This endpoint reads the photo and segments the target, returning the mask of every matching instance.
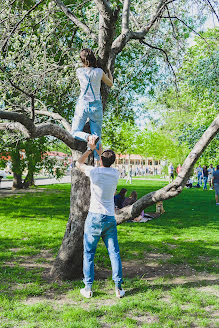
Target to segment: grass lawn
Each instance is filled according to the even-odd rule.
[[[214,191],[190,190],[185,189],[181,195],[164,203],[165,213],[158,219],[143,223],[125,223],[117,227],[124,275],[126,295],[123,299],[115,299],[114,287],[111,277],[110,262],[102,241],[99,245],[95,259],[96,280],[94,284],[94,297],[89,300],[83,298],[78,291],[83,285],[82,281],[70,281],[60,282],[50,280],[49,273],[52,263],[61,243],[69,212],[69,201],[70,185],[60,185],[46,186],[45,192],[22,194],[0,199],[0,327],[76,328],[141,327],[161,328],[200,327],[218,327],[218,306],[217,297],[219,290],[217,283],[218,263],[217,259],[218,253],[217,243],[218,239],[217,221],[219,217],[219,207],[215,208]],[[127,187],[130,191],[134,189],[138,192],[139,197],[164,185],[165,181],[152,181],[134,180],[132,185]],[[126,185],[121,179],[119,188]],[[154,207],[147,210],[154,211]]]

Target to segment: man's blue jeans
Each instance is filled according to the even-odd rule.
[[[86,123],[87,119],[89,119],[91,134],[99,136],[99,138],[101,138],[101,134],[103,115],[102,103],[101,100],[97,100],[92,102],[88,102],[83,99],[84,98],[79,98],[78,102],[77,102],[73,121],[72,126],[72,136],[78,140],[87,141],[89,134],[82,131]],[[99,157],[96,151],[94,151],[94,156],[98,161]],[[99,149],[99,141],[97,144],[97,149]]]
[[[85,222],[84,235],[84,259],[83,264],[84,282],[86,287],[91,288],[94,280],[94,258],[96,250],[97,245],[99,241],[100,237],[102,237],[108,251],[111,263],[112,269],[112,279],[114,280],[116,287],[121,287],[122,279],[122,268],[118,242],[117,233],[116,221],[114,216],[109,216],[97,213],[93,213],[89,212]]]

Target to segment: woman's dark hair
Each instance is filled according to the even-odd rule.
[[[127,189],[123,188],[122,188],[119,193],[119,195],[123,198],[124,198],[127,191]]]
[[[104,167],[110,167],[115,161],[116,157],[115,153],[111,150],[105,150],[101,155],[101,159]]]
[[[137,201],[137,192],[136,191],[132,191],[130,197],[131,198],[135,201]]]
[[[95,56],[92,50],[88,48],[85,48],[81,50],[80,55],[81,60],[84,65],[90,67],[95,67],[96,69],[97,65],[97,61]]]

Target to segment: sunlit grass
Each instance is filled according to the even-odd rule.
[[[217,308],[216,294],[218,290],[216,283],[216,274],[218,270],[217,253],[219,208],[215,208],[214,191],[204,192],[198,189],[186,190],[179,196],[164,203],[165,213],[158,219],[143,223],[125,223],[117,227],[121,254],[124,266],[130,264],[135,275],[124,276],[126,293],[125,299],[117,300],[114,295],[114,286],[109,273],[108,278],[94,281],[95,294],[91,300],[84,300],[79,291],[83,285],[82,281],[53,282],[45,277],[45,266],[51,266],[51,257],[55,257],[62,241],[69,212],[70,185],[45,186],[45,192],[0,198],[0,317],[1,327],[93,327],[150,327],[154,328],[179,327],[216,327],[215,315]],[[136,190],[139,197],[164,185],[166,181],[152,181],[134,180],[132,185],[127,185],[121,180],[118,188],[125,186],[129,191]],[[95,261],[97,271],[110,269],[110,262],[102,241],[97,250]],[[154,206],[146,210],[150,212],[155,210]]]

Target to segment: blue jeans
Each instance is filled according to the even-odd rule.
[[[92,102],[88,102],[83,99],[84,98],[79,98],[77,103],[76,106],[74,117],[72,125],[72,136],[77,139],[79,140],[86,141],[87,143],[87,139],[91,135],[82,131],[86,123],[87,119],[89,119],[91,134],[99,136],[100,139],[101,137],[101,132],[103,116],[102,101],[98,100]],[[99,157],[96,151],[94,151],[94,155],[95,159],[99,160]],[[99,149],[99,141],[97,144],[97,149]]]
[[[204,185],[203,190],[207,190],[207,187],[208,177],[203,177],[204,183]]]
[[[86,287],[91,288],[94,280],[94,258],[96,250],[97,245],[101,236],[108,251],[111,263],[112,269],[112,279],[114,280],[116,287],[121,287],[122,279],[122,267],[117,236],[117,232],[116,221],[114,216],[109,216],[97,213],[93,213],[89,212],[85,222],[84,235],[84,257],[83,264],[84,282]]]
[[[198,175],[198,183],[201,187],[202,183],[202,176],[200,175]]]

